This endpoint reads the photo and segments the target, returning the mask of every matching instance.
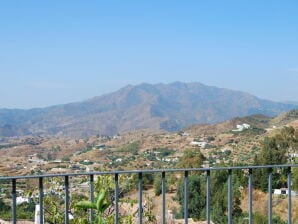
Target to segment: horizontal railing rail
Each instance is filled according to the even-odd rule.
[[[277,168],[298,167],[298,164],[284,164],[282,165],[271,165],[249,166],[234,166],[220,167],[198,168],[194,168],[172,169],[165,169],[143,170],[139,170],[113,171],[109,171],[87,172],[68,173],[50,174],[31,175],[21,176],[0,176],[0,181],[2,180],[23,179],[30,179],[42,177],[48,177],[46,178],[53,177],[74,176],[93,175],[126,174],[147,173],[153,173],[170,172],[199,171],[203,171],[230,170],[245,170],[252,169]]]
[[[298,164],[286,164],[282,165],[272,165],[250,166],[211,167],[207,168],[172,169],[140,170],[112,171],[104,172],[82,172],[76,173],[54,174],[29,175],[27,176],[0,176],[0,181],[11,181],[12,211],[12,223],[17,224],[17,205],[16,201],[17,195],[17,180],[24,179],[38,179],[39,195],[39,201],[40,211],[39,216],[40,224],[43,224],[44,216],[43,206],[44,192],[44,178],[64,177],[65,211],[64,223],[69,224],[69,177],[85,176],[89,176],[89,195],[90,201],[94,201],[94,176],[107,175],[113,175],[115,184],[114,195],[114,208],[115,224],[119,223],[119,175],[126,174],[138,174],[138,222],[139,224],[143,223],[143,204],[142,200],[143,184],[143,174],[150,173],[160,173],[161,175],[162,202],[161,221],[162,224],[166,224],[166,173],[180,172],[184,172],[184,220],[185,224],[188,224],[188,191],[189,173],[200,171],[206,173],[206,223],[211,224],[210,214],[211,200],[210,191],[211,193],[210,184],[211,180],[210,176],[211,172],[220,171],[228,171],[228,209],[227,213],[228,219],[228,224],[232,223],[233,198],[232,191],[232,173],[236,170],[248,170],[248,222],[251,224],[253,219],[252,198],[252,192],[253,188],[252,175],[254,169],[268,169],[268,224],[272,223],[272,177],[273,169],[280,168],[287,168],[288,204],[288,224],[292,224],[292,207],[291,190],[292,180],[291,169],[294,167],[298,167]],[[94,211],[90,210],[90,222],[94,221]]]

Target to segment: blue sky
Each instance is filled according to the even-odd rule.
[[[298,101],[298,1],[249,0],[243,1],[216,0],[204,1],[165,1],[120,1],[72,1],[2,0],[0,6],[0,108],[22,108],[41,107],[83,100],[98,95],[114,91],[128,84],[151,83],[168,83],[176,81],[191,82],[200,82],[209,85],[245,91],[266,99]]]

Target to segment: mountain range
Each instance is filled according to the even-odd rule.
[[[37,108],[25,110],[17,109],[0,109],[0,135],[5,137],[27,135],[58,135],[82,137],[92,135],[110,135],[143,129],[156,130],[176,131],[190,125],[196,124],[220,122],[235,117],[256,114],[261,114],[269,116],[274,116],[282,112],[297,108],[296,104],[282,103],[261,99],[248,93],[204,85],[200,83],[189,83],[175,82],[168,84],[148,84],[144,83],[136,86],[130,85],[126,86],[115,92],[95,97],[91,99],[79,102],[42,108]]]

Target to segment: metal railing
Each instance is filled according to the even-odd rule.
[[[210,175],[213,172],[224,170],[228,171],[228,209],[227,213],[228,219],[228,223],[232,224],[232,209],[233,211],[232,201],[233,197],[232,192],[232,173],[236,170],[248,170],[248,220],[249,224],[252,224],[253,218],[253,213],[252,202],[253,198],[252,193],[253,188],[252,175],[254,170],[259,169],[268,169],[268,223],[272,224],[272,177],[273,169],[278,168],[287,168],[288,202],[288,224],[292,224],[292,206],[291,187],[292,181],[291,168],[298,167],[298,164],[288,164],[284,165],[275,165],[253,166],[218,167],[206,168],[180,169],[145,170],[118,171],[110,172],[69,173],[65,174],[49,174],[25,176],[0,177],[0,181],[11,181],[12,211],[12,223],[16,224],[17,220],[17,205],[16,201],[17,195],[16,191],[17,183],[16,181],[20,179],[39,179],[39,186],[40,224],[43,224],[44,216],[43,206],[44,192],[44,178],[60,177],[64,177],[65,213],[64,223],[69,224],[69,218],[68,214],[69,210],[69,177],[82,176],[89,176],[90,190],[90,200],[94,202],[94,175],[114,175],[115,189],[114,188],[115,195],[114,208],[115,224],[119,224],[119,183],[118,176],[124,174],[138,174],[138,223],[141,224],[143,221],[142,197],[143,187],[143,174],[148,173],[160,173],[162,182],[162,200],[161,223],[166,224],[166,173],[180,172],[184,172],[184,220],[185,224],[188,224],[188,181],[189,173],[195,171],[206,172],[206,223],[211,224],[210,214],[211,200],[210,191],[211,193],[210,184],[211,180]],[[90,212],[90,221],[94,221],[94,214],[92,210]]]

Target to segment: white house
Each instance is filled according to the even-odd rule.
[[[182,131],[181,136],[189,136],[189,133],[185,132],[183,132]]]
[[[236,128],[238,129],[234,130],[232,131],[242,131],[246,129],[249,129],[251,126],[249,124],[243,123],[244,124],[240,124],[236,125]]]
[[[250,127],[250,125],[245,123],[243,124],[242,125],[244,129],[249,129]]]
[[[236,128],[240,131],[241,130],[242,131],[243,130],[243,126],[241,125],[236,125]]]
[[[205,148],[207,144],[207,142],[204,142],[192,141],[190,144],[194,146],[198,146],[202,148]]]
[[[288,195],[288,193],[289,193],[287,188],[283,188],[279,189],[274,189],[274,194],[277,195]],[[291,191],[291,196],[298,196],[298,192],[294,191]]]
[[[122,162],[122,158],[118,158],[114,161],[116,162],[119,163],[117,162]]]
[[[19,205],[20,205],[24,203],[29,203],[29,199],[27,198],[25,198],[21,196],[20,196],[16,198],[16,204]]]

